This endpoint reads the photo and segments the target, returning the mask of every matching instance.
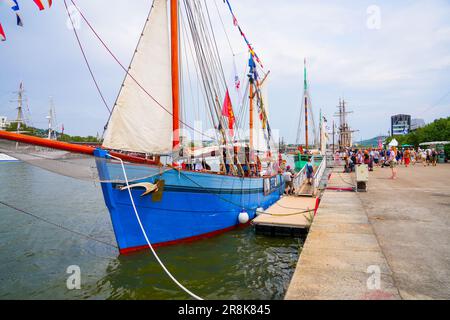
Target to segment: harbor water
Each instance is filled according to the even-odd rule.
[[[149,251],[145,251],[125,256],[119,256],[108,212],[105,206],[99,184],[74,179],[55,174],[21,162],[0,163],[0,299],[190,299],[166,275]],[[156,249],[159,256],[177,279],[193,292],[206,299],[283,299],[296,265],[302,244],[302,239],[268,237],[256,235],[251,227],[246,227],[204,240]],[[69,290],[66,283],[71,273],[66,272],[70,266],[79,266],[81,274],[81,288]],[[66,229],[90,236],[89,239]]]

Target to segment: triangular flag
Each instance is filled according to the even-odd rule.
[[[6,36],[2,27],[1,22],[0,24],[0,39],[1,41],[5,41],[6,40]]]
[[[38,7],[41,11],[45,9],[43,4],[42,4],[41,0],[33,0]]]
[[[48,0],[49,8],[52,6],[52,0]]]
[[[10,6],[13,11],[18,11],[20,10],[19,5],[17,0],[8,0],[8,2]]]
[[[17,25],[23,27],[23,23],[21,18],[19,14],[17,13],[16,12]]]

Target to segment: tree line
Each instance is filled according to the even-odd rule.
[[[450,141],[450,117],[438,119],[431,123],[423,127],[410,132],[409,134],[390,137],[386,140],[388,144],[394,137],[398,141],[400,146],[403,145],[411,145],[418,148],[420,143],[428,142],[441,141]],[[450,145],[445,145],[445,151],[448,157],[450,153]]]

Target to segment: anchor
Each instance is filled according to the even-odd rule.
[[[145,188],[145,192],[141,194],[141,197],[156,192],[158,192],[158,186],[159,185],[146,182],[141,182],[143,183],[132,184],[134,185],[125,186],[120,189],[122,191],[135,188]]]

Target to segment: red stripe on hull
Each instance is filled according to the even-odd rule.
[[[223,229],[191,237],[175,240],[153,244],[152,243],[153,248],[157,248],[167,246],[179,244],[184,243],[188,243],[196,241],[207,238],[210,238],[224,233],[235,229],[240,227],[244,227],[249,226],[250,222],[243,225],[237,225],[233,226]],[[141,246],[131,247],[129,248],[119,249],[120,254],[125,255],[139,251],[149,249],[149,245],[143,245]]]

